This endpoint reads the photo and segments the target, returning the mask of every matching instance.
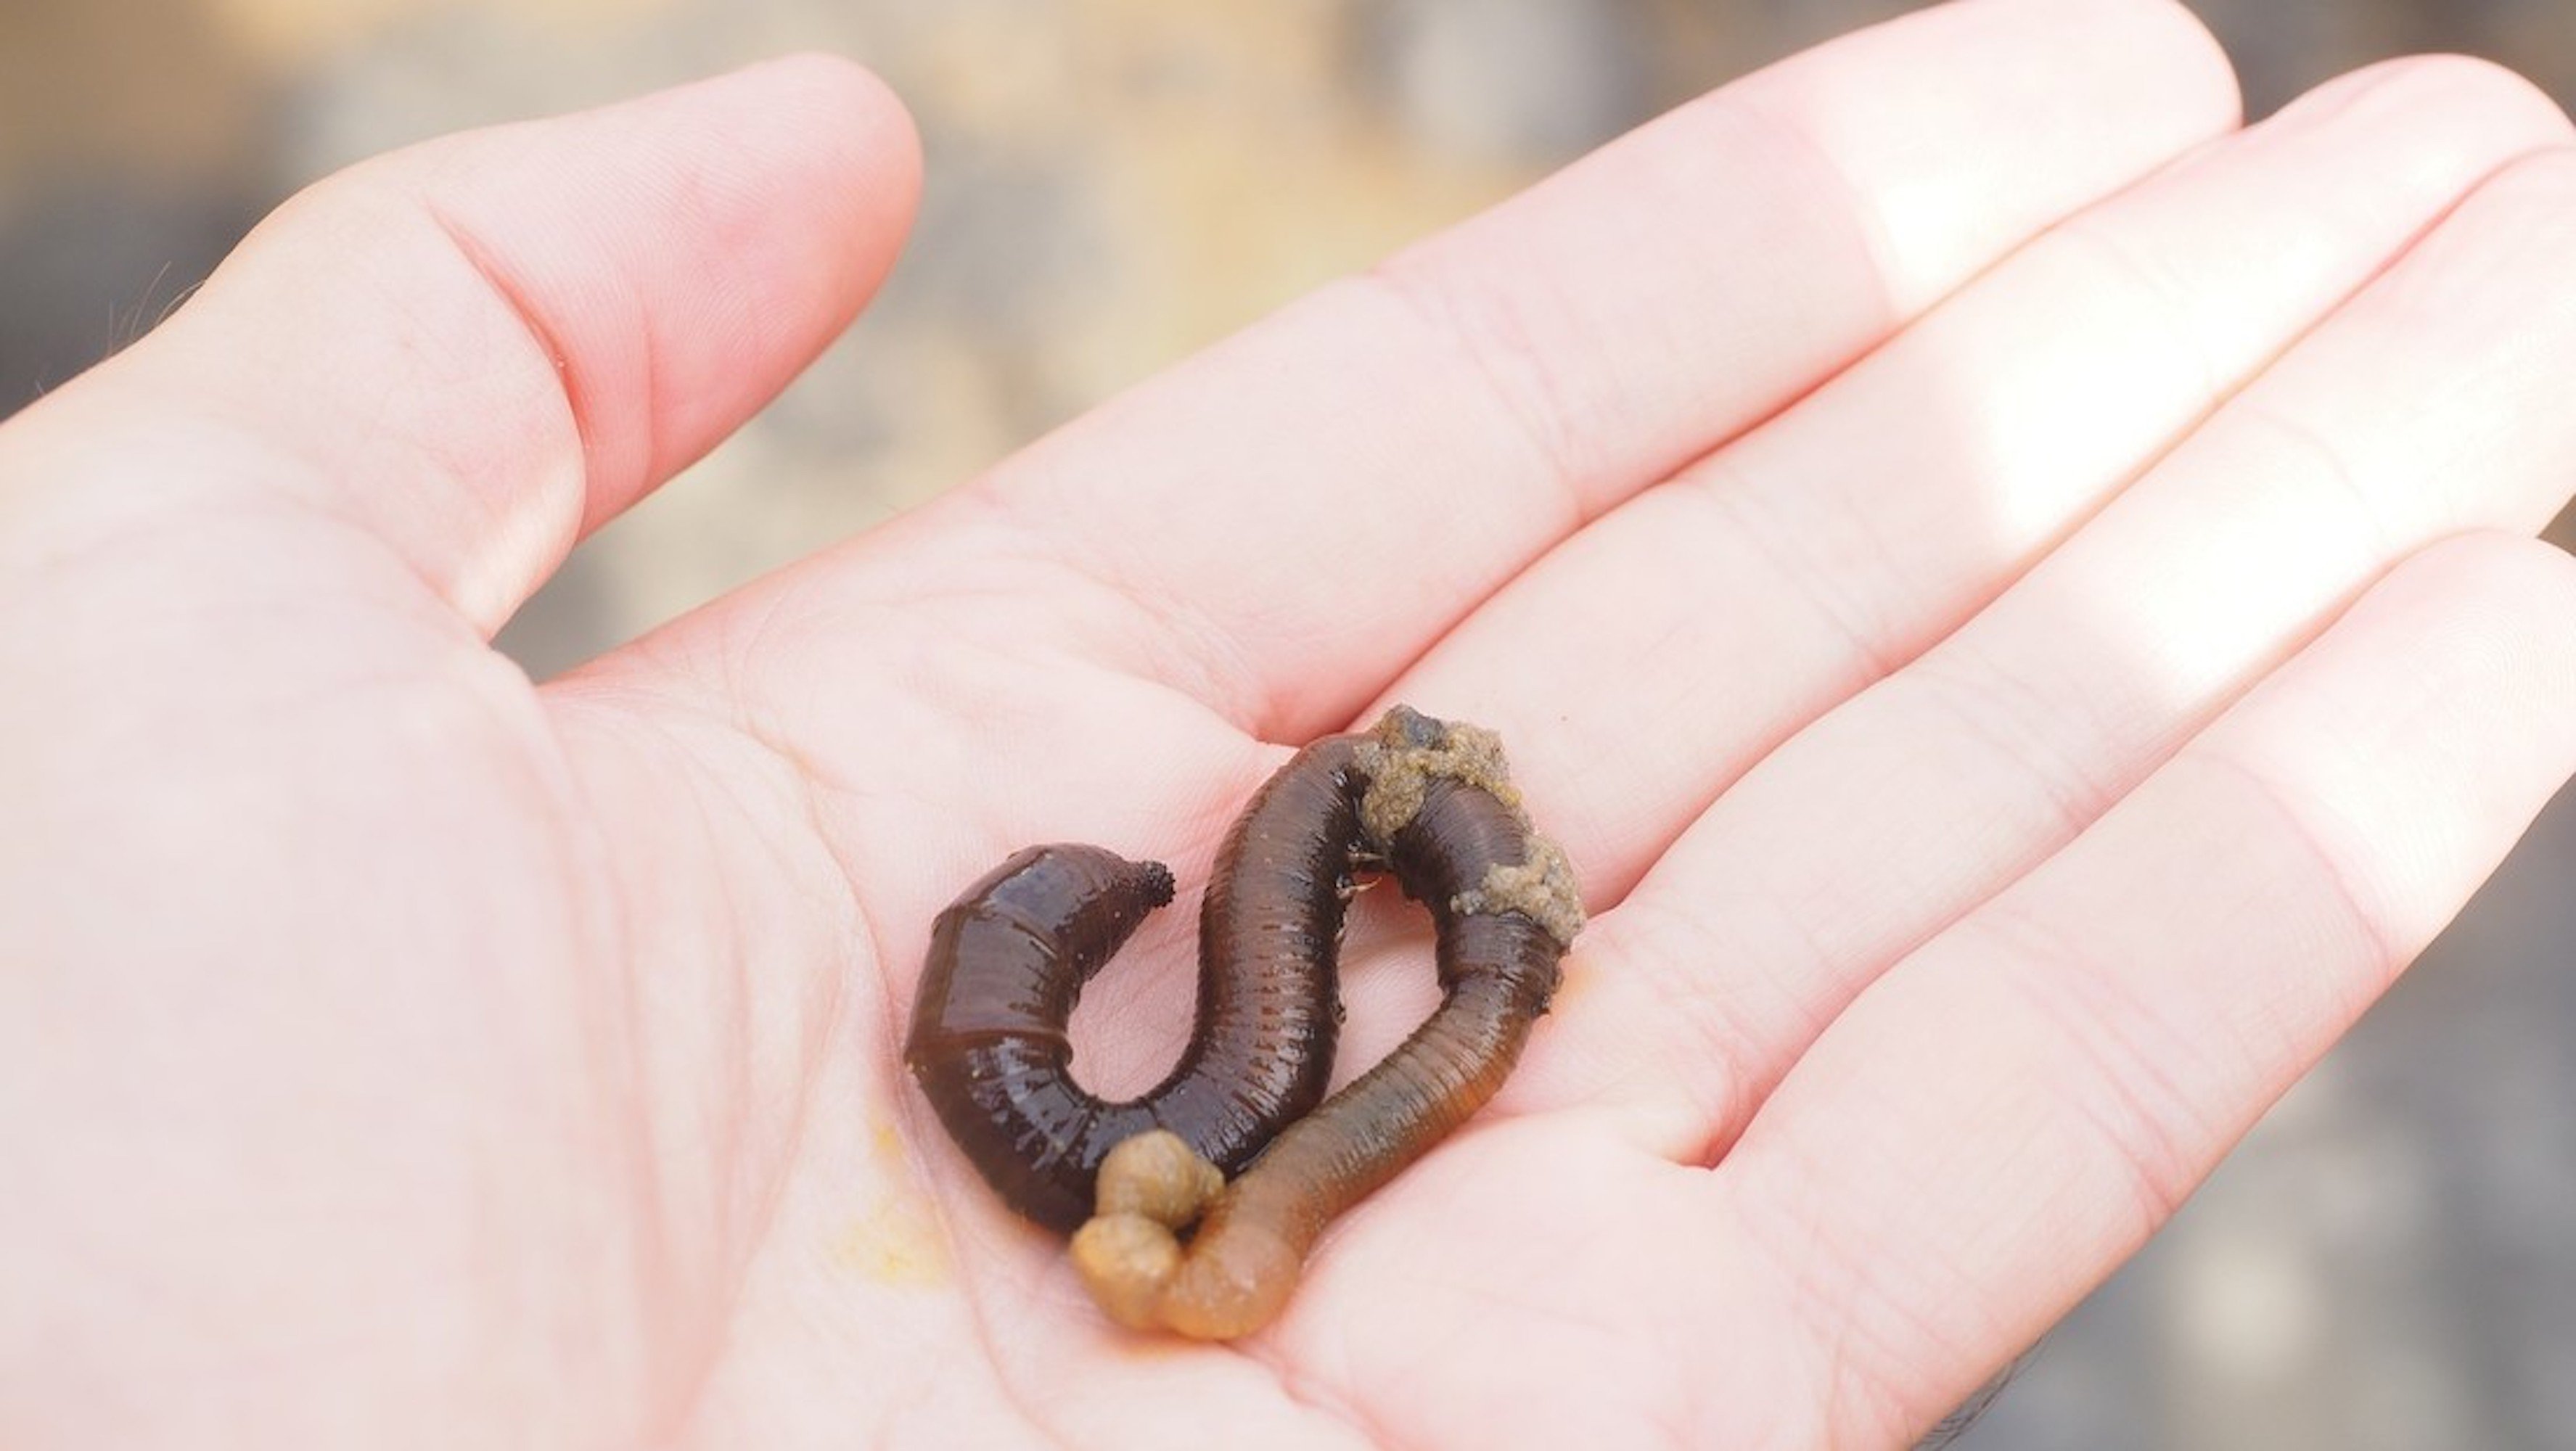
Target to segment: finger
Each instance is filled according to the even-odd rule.
[[[2515,156],[2567,136],[2566,118],[2528,83],[2484,63],[2434,57],[2391,64],[2333,81],[2263,124],[2221,142],[2051,230],[1779,418],[1586,529],[1477,612],[1388,694],[1502,729],[1528,781],[1536,815],[1563,835],[1596,900],[1616,900],[1729,781],[1803,724],[1955,628],[2300,334],[2362,286],[2484,177]]]
[[[776,63],[595,112],[449,137],[369,162],[312,187],[254,231],[189,304],[135,347],[23,417],[10,435],[24,472],[125,478],[127,488],[83,507],[112,514],[164,508],[168,464],[184,462],[188,489],[281,497],[359,525],[488,633],[543,579],[578,538],[707,449],[767,400],[848,322],[891,264],[912,209],[918,170],[907,118],[881,84],[845,63],[808,57]]]
[[[2576,564],[2531,541],[2484,535],[2449,542],[2406,564],[2331,630],[2064,851],[1910,958],[1854,1004],[1807,1054],[1704,1188],[1709,1234],[1745,1244],[1758,1271],[1737,1286],[1805,1331],[1811,1384],[1789,1392],[1835,1408],[1838,1445],[1927,1423],[2038,1334],[2162,1222],[2236,1140],[2447,922],[2576,765]]]
[[[1638,1107],[1640,1131],[1676,1155],[1705,1158],[1724,1144],[1803,1045],[1884,966],[2066,841],[2404,554],[2465,528],[2537,529],[2563,500],[2576,459],[2576,422],[2554,401],[2576,369],[2576,151],[2539,154],[2499,174],[2384,277],[2339,312],[1994,605],[1923,658],[1806,729],[1733,784],[1610,918],[1589,950],[1617,968],[1571,1008],[1527,1091],[1546,1101],[1597,1094]]]
[[[1296,740],[1339,726],[1430,639],[1569,528],[1797,396],[2026,235],[2230,125],[2236,101],[2222,62],[2188,13],[2162,0],[1982,0],[1928,10],[1785,62],[1647,126],[1501,208],[1293,308],[1045,441],[902,534],[904,557],[868,546],[838,561],[849,613],[928,582],[1044,594],[1045,629],[1075,654],[1178,687],[1260,736]]]

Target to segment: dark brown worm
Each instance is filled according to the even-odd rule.
[[[1327,1087],[1339,1022],[1336,952],[1359,855],[1361,779],[1353,768],[1365,738],[1339,735],[1303,749],[1256,793],[1222,847],[1202,905],[1197,1019],[1183,1057],[1161,1084],[1132,1102],[1103,1102],[1072,1080],[1066,1027],[1079,991],[1152,910],[1172,899],[1173,879],[1160,863],[1133,863],[1097,847],[1061,844],[1023,850],[976,884],[937,918],[907,1045],[907,1062],[953,1138],[1010,1208],[1044,1225],[1069,1232],[1091,1215],[1097,1167],[1116,1143],[1157,1128],[1171,1131],[1227,1174],[1240,1169],[1286,1125],[1314,1109]]]
[[[1308,748],[1259,794],[1222,854],[1202,926],[1202,1029],[1210,1022],[1211,984],[1237,985],[1238,951],[1301,974],[1284,995],[1321,1011],[1288,1034],[1247,1031],[1218,1054],[1199,1035],[1167,1084],[1133,1105],[1099,1105],[1066,1078],[1063,1026],[1079,986],[1170,890],[1168,876],[1088,848],[1044,848],[1016,857],[941,916],[908,1056],[967,1154],[1015,1207],[1051,1223],[1067,1179],[1096,1180],[1096,1213],[1074,1238],[1075,1263],[1098,1300],[1121,1323],[1216,1339],[1246,1334],[1276,1316],[1324,1226],[1472,1115],[1498,1090],[1556,985],[1559,961],[1582,917],[1564,856],[1529,828],[1491,732],[1444,724],[1398,706],[1365,737],[1338,737]],[[1304,1118],[1330,1064],[1335,949],[1353,872],[1383,865],[1434,915],[1443,1003],[1384,1061]],[[1304,1094],[1296,1112],[1184,1114],[1146,1124],[1178,1084],[1229,1066],[1263,1088],[1262,1107]],[[1321,813],[1330,829],[1289,848],[1271,833],[1307,808],[1292,782],[1330,780],[1347,811]],[[1255,1163],[1242,1176],[1195,1134]],[[1205,1216],[1185,1250],[1174,1233]],[[1272,1095],[1269,1084],[1294,1080],[1296,1094]],[[1262,1058],[1276,1046],[1293,1055],[1282,1064]]]

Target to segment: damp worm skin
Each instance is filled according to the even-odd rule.
[[[1303,749],[1255,795],[1221,849],[1201,908],[1198,1004],[1188,1048],[1164,1082],[1130,1102],[1102,1101],[1073,1080],[1066,1027],[1080,990],[1152,910],[1172,899],[1172,876],[1158,863],[1129,861],[1097,847],[1052,844],[1020,852],[970,888],[937,918],[905,1053],[914,1075],[958,1146],[1010,1208],[1046,1226],[1069,1232],[1092,1215],[1097,1167],[1115,1144],[1158,1128],[1173,1133],[1224,1174],[1236,1171],[1324,1097],[1339,1023],[1336,953],[1356,867],[1362,863],[1360,737],[1337,736]]]
[[[1067,1164],[1104,1108],[1069,1079],[1066,1027],[1077,992],[1155,908],[1170,902],[1174,882],[1161,864],[1131,862],[1094,846],[1054,845],[1024,849],[980,880],[938,917],[906,1051],[912,1070],[951,1137],[1006,1203],[1027,1217],[1055,1225],[1081,1213],[1090,1191]]]
[[[1163,1192],[1159,1168],[1130,1175],[1122,1162],[1101,1177],[1101,1213],[1076,1236],[1075,1265],[1111,1317],[1136,1328],[1160,1328],[1203,1339],[1229,1339],[1255,1331],[1279,1314],[1298,1281],[1305,1258],[1329,1221],[1384,1183],[1477,1111],[1500,1088],[1556,986],[1565,942],[1536,914],[1478,904],[1478,890],[1496,868],[1525,868],[1555,850],[1533,836],[1516,806],[1475,785],[1447,779],[1431,781],[1416,812],[1386,845],[1391,868],[1409,895],[1426,902],[1438,931],[1437,959],[1444,1000],[1424,1024],[1389,1056],[1310,1115],[1287,1129],[1249,1169],[1200,1206],[1130,1212],[1132,1204]],[[1199,1228],[1184,1249],[1170,1230],[1194,1218]]]
[[[1215,1339],[1249,1334],[1280,1312],[1324,1226],[1473,1115],[1501,1086],[1557,985],[1560,961],[1583,917],[1565,856],[1530,827],[1491,731],[1441,722],[1397,706],[1366,734],[1332,737],[1306,748],[1257,792],[1220,852],[1203,905],[1198,1020],[1188,1047],[1164,1083],[1132,1102],[1102,1102],[1072,1079],[1066,1025],[1081,987],[1174,889],[1167,870],[1092,847],[1061,845],[1025,850],[979,881],[937,919],[905,1056],[963,1153],[1014,1210],[1074,1235],[1074,1264],[1099,1303],[1119,1323]],[[1325,1102],[1339,1013],[1335,959],[1356,874],[1387,870],[1434,918],[1442,1004],[1385,1060]]]

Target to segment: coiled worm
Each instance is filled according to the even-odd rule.
[[[1556,986],[1559,961],[1583,916],[1564,855],[1529,827],[1493,733],[1394,708],[1368,734],[1330,737],[1301,751],[1255,795],[1221,851],[1202,909],[1197,1027],[1177,1067],[1157,1088],[1128,1103],[1104,1103],[1072,1081],[1065,1028],[1080,988],[1173,888],[1169,871],[1088,846],[1047,846],[1019,852],[938,917],[905,1056],[959,1147],[1012,1209],[1059,1230],[1076,1226],[1074,1261],[1097,1299],[1121,1323],[1216,1339],[1246,1334],[1276,1316],[1324,1226],[1473,1114],[1499,1088]],[[1428,1020],[1380,1064],[1320,1105],[1338,1024],[1335,957],[1353,882],[1368,870],[1386,870],[1433,914],[1443,1000]]]

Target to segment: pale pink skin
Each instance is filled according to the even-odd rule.
[[[717,602],[563,679],[532,687],[486,641],[569,548],[751,413],[856,312],[899,246],[918,170],[897,103],[842,62],[796,60],[598,113],[438,142],[355,169],[289,204],[169,323],[0,430],[0,1438],[61,1446],[1894,1445],[1939,1415],[2116,1266],[2462,903],[2576,761],[2576,569],[2528,538],[2576,477],[2576,176],[2562,117],[2509,75],[2457,59],[2383,66],[2241,133],[2225,61],[2165,0],[1970,0],[1809,52],[1655,123],[1515,201],[1283,311],[904,519]],[[1298,742],[1401,700],[1496,727],[1598,914],[1518,1075],[1484,1117],[1333,1229],[1283,1320],[1233,1347],[1181,1347],[1108,1327],[1047,1238],[1006,1217],[913,1097],[895,1055],[931,914],[1015,846],[1071,838],[1175,860],[1187,891],[1240,799]],[[1092,1081],[1133,1087],[1171,1053],[1187,998],[1186,910],[1142,934],[1085,1029]],[[1353,953],[1347,1074],[1431,1000],[1418,923],[1371,911]]]

